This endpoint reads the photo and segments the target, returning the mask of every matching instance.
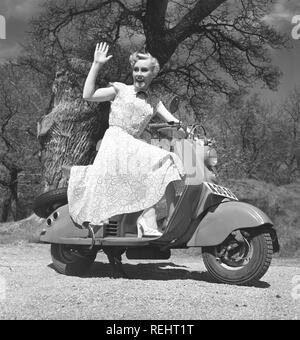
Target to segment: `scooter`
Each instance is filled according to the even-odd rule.
[[[184,249],[192,247],[201,247],[204,264],[215,281],[228,284],[243,285],[253,285],[266,273],[270,265],[273,253],[280,251],[277,235],[272,222],[268,216],[258,208],[239,200],[231,190],[218,184],[215,169],[217,162],[217,154],[212,141],[196,132],[199,128],[199,124],[194,124],[185,138],[172,140],[170,147],[181,159],[186,173],[183,190],[177,198],[176,206],[162,235],[154,237],[139,237],[136,223],[141,211],[111,217],[104,225],[94,226],[79,225],[72,220],[69,214],[67,199],[67,188],[61,188],[42,194],[35,200],[34,209],[35,213],[41,217],[45,218],[45,227],[41,233],[40,242],[51,244],[51,254],[54,268],[61,274],[70,275],[83,275],[92,265],[99,250],[104,251],[115,271],[127,276],[122,266],[121,257],[125,252],[127,259],[142,260],[166,260],[170,258],[172,249]],[[158,123],[149,125],[150,129],[156,129],[162,132],[168,132],[172,133],[180,128],[186,131],[186,127],[181,124]]]

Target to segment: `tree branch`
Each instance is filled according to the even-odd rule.
[[[2,186],[7,188],[8,186],[9,188],[9,183],[6,182],[2,180],[0,180],[0,185],[2,185]]]
[[[198,0],[194,8],[189,11],[180,21],[176,26],[169,30],[169,34],[171,35],[179,42],[183,41],[186,37],[190,36],[193,31],[197,28],[197,24],[199,23],[222,4],[227,0]]]
[[[169,0],[148,0],[147,2],[146,9],[146,13],[143,19],[142,20],[145,24],[157,31],[164,31],[165,27],[165,20],[167,8]]]

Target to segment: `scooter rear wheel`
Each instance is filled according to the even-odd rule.
[[[272,240],[269,232],[265,230],[259,232],[254,229],[250,229],[241,231],[244,241],[238,243],[232,234],[221,244],[217,246],[203,247],[202,250],[204,263],[211,276],[218,282],[239,285],[251,285],[258,281],[266,272],[270,266],[273,252]]]
[[[93,264],[96,257],[97,253],[96,251],[90,251],[86,248],[76,246],[61,244],[51,244],[51,254],[54,268],[58,272],[65,275],[74,276],[79,276],[85,273],[91,266]]]

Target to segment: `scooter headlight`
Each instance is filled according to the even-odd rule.
[[[205,160],[206,165],[209,167],[213,167],[217,165],[218,161],[217,153],[215,149],[209,149],[207,152]]]

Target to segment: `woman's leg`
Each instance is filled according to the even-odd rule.
[[[156,212],[153,206],[149,208],[145,209],[138,219],[137,221],[137,225],[138,237],[149,236],[154,237],[158,237],[162,235],[162,233],[158,231],[157,221],[156,220]]]
[[[142,217],[146,225],[146,235],[148,232],[151,236],[153,232],[158,234],[155,236],[159,236],[160,232],[157,231],[158,229],[156,217],[156,212],[154,207],[150,207],[150,208],[145,209],[142,214],[139,218]],[[174,182],[170,182],[167,187],[166,190],[167,213],[168,214],[162,228],[164,230],[173,212],[174,212],[176,200],[176,192],[174,184]],[[142,232],[141,234],[139,229],[138,228],[139,232],[138,233],[139,237],[142,237]]]
[[[176,203],[176,192],[174,182],[170,182],[167,187],[166,189],[166,193],[167,213],[167,221],[168,221],[174,211]],[[143,216],[146,222],[149,226],[151,228],[157,229],[156,216],[156,212],[154,208],[155,207],[152,207],[147,209],[143,212]]]
[[[142,214],[144,220],[147,226],[152,229],[156,229],[156,231],[158,227],[157,225],[156,216],[156,212],[154,207],[150,207],[150,208],[145,209]]]
[[[174,182],[170,182],[167,187],[166,189],[166,193],[167,213],[167,222],[175,209],[176,193]],[[150,207],[152,208],[145,209],[142,215],[145,221],[150,228],[157,229],[156,214],[155,207]]]

